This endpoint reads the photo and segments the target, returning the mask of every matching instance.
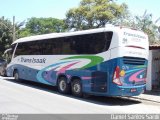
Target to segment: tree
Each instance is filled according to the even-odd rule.
[[[116,20],[122,18],[120,19],[125,18],[128,12],[127,10],[128,8],[126,4],[123,4],[119,5],[114,2],[114,0],[82,0],[80,3],[79,7],[70,9],[67,13],[66,15],[66,19],[65,21],[66,25],[69,29],[76,28],[76,30],[86,29],[95,28],[103,27],[107,24],[105,23],[111,23]]]
[[[27,22],[25,28],[21,29],[20,32],[20,37],[23,37],[33,35],[45,34],[49,33],[58,32],[63,32],[65,30],[64,21],[59,19],[53,18],[38,18],[32,17],[34,18],[30,18]]]
[[[146,33],[148,36],[150,44],[160,43],[160,29],[158,32],[158,27],[159,29],[160,27],[157,26],[156,24],[160,19],[159,17],[157,20],[153,21],[152,19],[153,15],[151,13],[147,13],[147,10],[146,10],[143,15],[137,16],[132,16],[131,14],[129,15],[128,13],[128,18],[126,19],[122,19],[124,20],[120,22],[120,18],[119,20],[119,24],[123,26],[130,27],[135,29],[140,30]],[[116,23],[118,23],[117,21]]]
[[[13,28],[12,24],[8,19],[4,19],[4,17],[1,17],[0,20],[0,55],[2,55],[5,50],[10,47],[10,45],[12,42],[12,28]]]
[[[135,16],[135,21],[134,26],[135,28],[143,31],[148,35],[150,44],[153,44],[159,40],[158,35],[158,25],[157,27],[156,22],[157,22],[160,20],[158,19],[155,21],[152,20],[152,14],[148,13],[147,12],[146,10],[142,16]]]

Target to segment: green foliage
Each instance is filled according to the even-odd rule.
[[[121,18],[121,19],[125,17],[128,13],[127,10],[128,8],[126,4],[123,4],[119,5],[114,2],[114,0],[82,0],[80,3],[79,7],[70,9],[67,13],[66,16],[66,21],[65,19],[66,24],[69,29],[76,28],[76,30],[86,29],[95,28],[104,27],[106,23],[111,23],[116,20]]]
[[[160,33],[158,31],[158,27],[159,29],[160,27],[157,26],[156,24],[160,19],[159,17],[157,20],[153,21],[153,19],[151,18],[153,18],[152,14],[146,12],[148,11],[146,10],[143,15],[137,16],[132,16],[132,14],[128,14],[128,17],[126,18],[118,19],[117,22],[116,20],[114,24],[118,24],[119,25],[128,27],[143,31],[144,32],[148,35],[149,40],[150,44],[160,44]]]
[[[3,17],[1,18],[0,19],[0,57],[6,49],[9,48],[9,47],[12,42],[12,26],[11,22],[7,19],[4,19]]]
[[[53,18],[38,18],[32,17],[34,18],[30,18],[27,22],[25,28],[24,28],[20,30],[20,34],[19,37],[23,37],[33,35],[45,34],[49,33],[58,32],[63,32],[65,30],[64,21],[59,19]]]
[[[157,25],[153,22],[152,18],[152,14],[148,14],[146,10],[143,16],[138,16],[134,17],[136,18],[136,28],[141,30],[145,32],[146,34],[147,32],[147,36],[148,34],[150,44],[155,44],[153,43],[157,40],[156,35],[157,37],[157,32],[158,26],[155,26]]]
[[[157,27],[156,22],[158,22],[158,18],[155,22],[152,20],[152,14],[147,13],[147,11],[145,11],[143,15],[139,16],[130,17],[126,20],[128,21],[123,21],[122,25],[134,28],[142,31],[146,33],[148,36],[150,44],[153,44],[157,42],[158,40],[159,42],[158,33],[159,35],[158,30],[158,25]]]

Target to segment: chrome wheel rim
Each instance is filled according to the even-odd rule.
[[[75,93],[80,93],[81,89],[81,88],[80,84],[74,84],[73,89]]]
[[[61,80],[59,84],[60,88],[61,91],[65,91],[66,87],[66,82],[63,80]]]

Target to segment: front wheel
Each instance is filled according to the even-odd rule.
[[[82,88],[81,81],[78,79],[76,79],[72,81],[71,86],[72,93],[73,95],[78,97],[82,97],[83,93],[82,95]]]
[[[17,81],[19,81],[19,74],[17,70],[15,70],[13,74],[14,79]]]

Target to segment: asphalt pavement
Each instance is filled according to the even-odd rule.
[[[71,95],[63,95],[58,93],[56,88],[54,87],[32,82],[27,81],[17,82],[10,78],[2,78],[1,76],[0,81],[0,113],[16,113],[23,114],[21,113],[41,114],[39,113],[48,114],[100,114],[98,113],[103,114],[124,113],[134,113],[138,114],[149,113],[160,113],[160,104],[155,102],[150,101],[146,102],[140,99],[115,98],[109,97],[96,97],[92,96],[88,98],[78,98],[74,97]]]

